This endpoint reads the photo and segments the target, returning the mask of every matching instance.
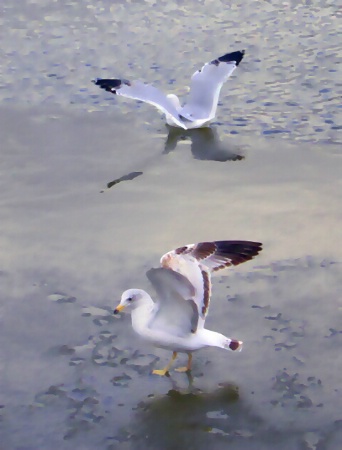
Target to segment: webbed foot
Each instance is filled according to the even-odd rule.
[[[189,367],[185,366],[184,367],[180,367],[175,369],[175,371],[183,373],[185,372],[189,372],[192,370]]]
[[[163,369],[157,369],[152,371],[152,375],[153,374],[161,376],[164,376],[169,375],[169,370],[170,368],[177,356],[177,352],[174,351],[172,355],[172,357],[168,365]]]
[[[153,370],[152,373],[153,374],[161,376],[165,376],[169,375],[169,371],[166,369],[155,369],[157,370]]]

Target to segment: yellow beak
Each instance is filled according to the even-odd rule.
[[[124,306],[119,304],[115,309],[114,312],[114,314],[118,314],[120,312],[126,307]]]

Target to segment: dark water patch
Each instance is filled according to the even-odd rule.
[[[324,336],[327,338],[336,337],[338,335],[342,334],[342,330],[338,330],[334,328],[329,328],[329,333],[331,334]]]
[[[278,372],[275,378],[272,390],[277,392],[279,394],[278,399],[271,400],[271,404],[283,407],[290,404],[295,407],[300,408],[310,408],[320,406],[320,404],[314,404],[313,400],[309,397],[310,393],[310,390],[323,389],[322,381],[314,376],[307,377],[306,380],[300,377],[299,373],[290,373],[285,369]]]
[[[264,130],[263,133],[265,135],[271,135],[285,133],[290,133],[290,131],[289,130],[273,129],[271,130]]]
[[[126,373],[122,373],[124,374],[113,377],[112,382],[114,386],[124,387],[128,387],[129,386],[129,382],[132,378],[128,375]]]

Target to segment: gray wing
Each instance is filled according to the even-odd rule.
[[[203,119],[211,120],[215,117],[220,91],[223,84],[230,76],[241,61],[246,51],[242,50],[226,54],[206,64],[199,70],[194,73],[191,80],[191,84],[189,98],[179,114],[189,120],[194,120]]]
[[[179,126],[183,128],[186,128],[183,123],[179,119],[179,114],[176,108],[170,99],[161,91],[150,84],[146,84],[140,81],[130,81],[118,79],[93,79],[94,84],[105,90],[114,94],[123,96],[129,98],[139,100],[153,105],[165,114],[170,115]]]
[[[153,269],[148,270],[146,274],[151,283],[154,287],[157,293],[158,297],[157,305],[158,311],[151,325],[153,329],[160,329],[164,331],[170,330],[174,335],[183,336],[197,331],[199,316],[197,304],[190,298],[194,296],[194,288],[187,278],[180,274],[170,269],[161,268]]]

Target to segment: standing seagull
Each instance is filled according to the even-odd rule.
[[[158,375],[166,375],[177,356],[177,352],[188,353],[188,365],[175,370],[182,371],[191,371],[192,353],[202,348],[212,346],[234,351],[241,350],[242,345],[241,341],[229,338],[217,332],[204,328],[206,317],[208,313],[211,294],[211,273],[218,270],[250,260],[262,250],[262,243],[247,241],[215,241],[187,245],[168,252],[160,260],[161,268],[151,269],[147,272],[147,277],[153,285],[158,295],[158,299],[155,303],[148,293],[140,289],[129,289],[122,294],[121,301],[114,311],[116,315],[125,308],[131,310],[133,330],[144,339],[161,348],[172,350],[173,354],[170,362],[164,369],[152,371]]]
[[[245,51],[243,50],[226,54],[206,64],[194,73],[191,79],[191,86],[187,103],[182,108],[179,98],[173,94],[166,95],[158,89],[149,84],[146,84],[140,81],[130,81],[118,79],[96,79],[92,81],[101,88],[114,94],[120,95],[152,104],[165,114],[167,124],[176,127],[186,129],[199,128],[208,126],[210,121],[214,119],[216,112],[220,91],[223,84],[233,72],[243,58]]]

